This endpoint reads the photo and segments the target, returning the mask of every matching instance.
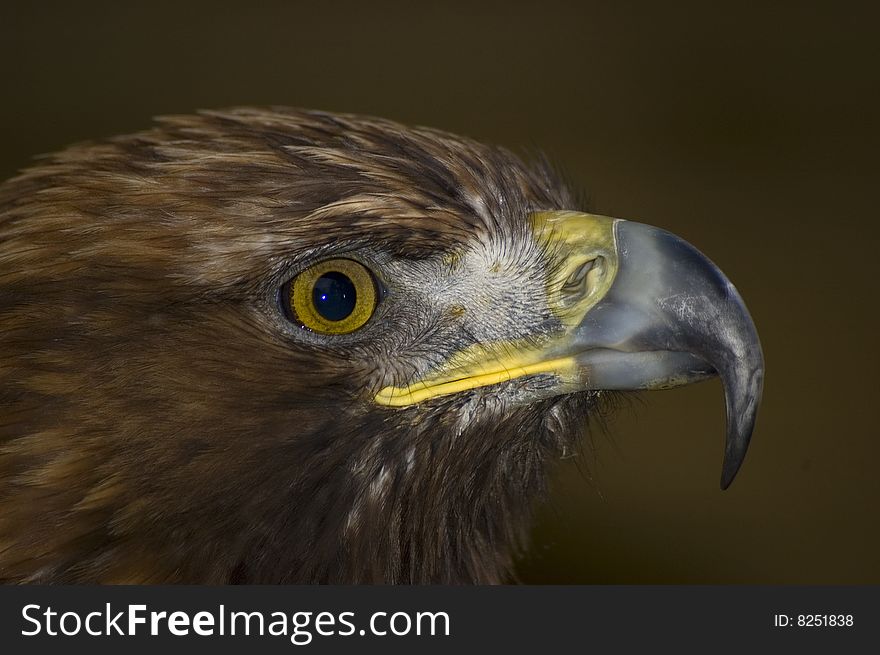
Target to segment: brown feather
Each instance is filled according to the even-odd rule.
[[[508,152],[434,130],[410,129],[379,119],[276,108],[233,110],[163,118],[152,131],[75,146],[49,157],[0,186],[0,579],[12,582],[201,583],[252,582],[501,582],[510,575],[512,551],[521,543],[532,498],[542,490],[546,460],[576,440],[596,399],[586,393],[520,407],[481,392],[404,410],[379,409],[368,398],[385,379],[429,367],[437,352],[463,345],[455,308],[448,319],[392,302],[363,338],[328,342],[296,336],[277,309],[277,290],[296,270],[317,257],[362,249],[410,276],[481,239],[514,241],[530,210],[574,207],[573,198],[546,166],[527,166]],[[502,318],[505,329],[538,330],[539,326]]]

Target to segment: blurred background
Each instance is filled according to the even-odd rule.
[[[723,394],[718,381],[644,395],[617,414],[607,434],[596,433],[588,457],[558,464],[550,498],[539,508],[530,549],[519,562],[519,578],[526,583],[880,583],[880,430],[877,423],[878,379],[878,180],[880,50],[875,21],[843,3],[702,3],[436,3],[327,2],[4,2],[1,9],[0,178],[10,177],[33,157],[76,141],[148,128],[153,115],[245,104],[279,104],[376,115],[453,131],[524,152],[542,149],[590,193],[594,211],[662,226],[695,244],[722,268],[743,294],[761,334],[767,367],[764,400],[748,459],[729,492],[718,490],[724,422]]]

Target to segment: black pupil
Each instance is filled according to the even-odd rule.
[[[356,289],[349,277],[339,272],[327,272],[316,281],[313,290],[313,303],[318,313],[324,318],[331,321],[339,321],[345,319],[353,312],[356,305]]]

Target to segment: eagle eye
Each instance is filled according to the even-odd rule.
[[[373,274],[360,263],[347,259],[333,259],[320,262],[302,271],[282,289],[282,297],[291,318],[305,328],[321,334],[334,335],[348,334],[362,327],[372,315],[377,305],[376,283]]]

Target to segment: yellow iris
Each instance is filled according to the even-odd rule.
[[[307,328],[321,334],[336,335],[348,334],[362,327],[372,315],[377,305],[376,286],[371,272],[358,262],[347,259],[331,259],[316,264],[298,274],[290,284],[289,303],[295,317]]]

